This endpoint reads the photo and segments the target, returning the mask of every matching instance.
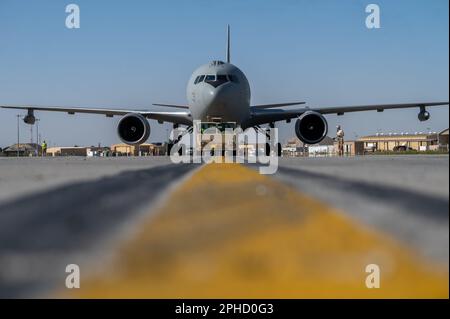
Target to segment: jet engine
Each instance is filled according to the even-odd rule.
[[[33,115],[26,115],[23,119],[24,123],[31,125],[34,125],[36,120],[35,116]]]
[[[317,112],[311,111],[307,111],[300,116],[296,122],[295,127],[295,132],[297,136],[303,143],[308,144],[315,144],[321,142],[326,136],[328,132],[328,125],[326,120],[323,115]]]
[[[429,120],[431,116],[429,112],[427,111],[426,110],[426,109],[422,107],[419,112],[418,117],[419,121],[423,122]]]
[[[148,139],[150,135],[150,126],[147,120],[143,115],[136,113],[130,113],[126,115],[119,121],[117,130],[119,137],[121,141],[129,145],[136,145],[144,143]]]
[[[25,123],[30,125],[34,125],[36,121],[33,110],[29,109],[27,115],[23,117],[24,124]]]

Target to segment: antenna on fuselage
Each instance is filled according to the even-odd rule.
[[[230,63],[231,59],[230,50],[230,25],[227,25],[227,45],[226,58],[226,62],[229,63]]]

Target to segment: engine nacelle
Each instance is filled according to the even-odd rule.
[[[129,145],[138,145],[144,143],[149,138],[150,134],[150,126],[147,120],[143,115],[135,113],[130,113],[126,115],[119,121],[117,130],[119,137],[121,141]]]
[[[423,122],[429,120],[431,116],[429,112],[425,110],[422,110],[418,115],[418,117],[419,121]]]
[[[23,119],[23,120],[26,124],[33,125],[35,124],[36,120],[35,116],[33,115],[26,115]]]
[[[295,132],[297,136],[303,143],[308,144],[316,144],[322,141],[326,136],[328,132],[328,125],[326,120],[323,115],[317,112],[311,111],[307,111],[300,116],[296,122],[295,127]]]
[[[34,110],[30,109],[29,108],[27,114],[23,119],[24,123],[31,125],[34,125],[36,121],[36,119],[34,115]]]

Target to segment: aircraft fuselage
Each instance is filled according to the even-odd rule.
[[[238,126],[250,117],[250,99],[251,95],[249,83],[243,72],[238,68],[232,64],[219,61],[214,61],[200,67],[194,71],[187,86],[187,99],[193,120],[199,120],[203,122],[235,122]]]

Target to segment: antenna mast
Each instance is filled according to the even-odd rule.
[[[227,43],[226,58],[226,62],[229,63],[230,63],[231,59],[230,50],[230,25],[227,25]]]

